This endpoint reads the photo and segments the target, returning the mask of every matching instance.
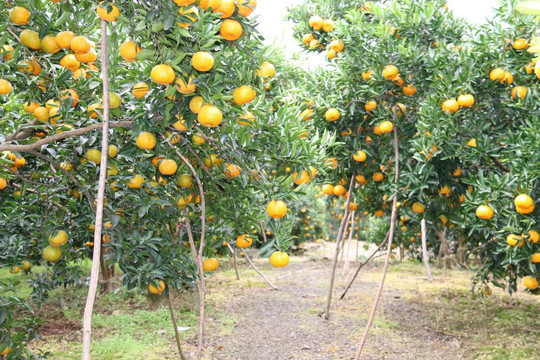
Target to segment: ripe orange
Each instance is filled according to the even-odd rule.
[[[442,104],[442,108],[445,113],[448,113],[453,114],[459,110],[459,104],[456,100],[452,99],[448,99]]]
[[[531,290],[534,290],[538,288],[539,287],[539,283],[537,279],[531,276],[525,276],[523,279],[523,283],[525,287]]]
[[[474,96],[470,94],[463,94],[459,96],[457,100],[459,106],[462,107],[471,107],[474,105],[475,101]]]
[[[279,251],[275,251],[271,255],[269,260],[272,266],[275,267],[285,267],[288,265],[289,261],[289,256],[287,253]]]
[[[164,64],[160,64],[153,67],[151,71],[151,77],[153,81],[157,83],[162,85],[166,85],[170,84],[174,81],[176,76],[174,70],[170,65]]]
[[[248,126],[253,124],[255,120],[255,119],[254,115],[251,112],[247,111],[249,112],[245,112],[244,115],[243,115],[237,119],[238,124],[242,125],[243,126]]]
[[[416,94],[417,90],[416,88],[411,85],[407,85],[407,86],[402,87],[402,91],[405,96],[412,96]]]
[[[482,288],[482,292],[484,296],[490,296],[492,293],[492,289],[488,286],[487,285]]]
[[[234,90],[233,95],[233,99],[237,105],[240,105],[247,104],[254,100],[256,96],[256,91],[249,86],[243,85],[245,86],[241,86]]]
[[[238,248],[247,248],[251,246],[253,241],[249,235],[250,234],[245,234],[238,236],[236,239],[236,244]]]
[[[65,231],[61,230],[54,236],[52,234],[50,235],[48,240],[50,245],[55,247],[59,247],[67,243],[68,239],[68,235]]]
[[[241,167],[235,164],[229,164],[231,163],[227,164],[226,163],[226,168],[224,172],[225,175],[230,179],[231,179],[235,178],[239,176],[241,172]]]
[[[490,73],[490,79],[493,81],[504,81],[506,72],[503,69],[499,68],[494,68]]]
[[[75,90],[71,89],[66,89],[61,92],[61,94],[63,102],[68,103],[66,104],[71,104],[71,107],[75,107],[78,103],[79,99],[79,95],[78,94]]]
[[[71,42],[74,37],[75,36],[73,32],[69,31],[62,31],[64,32],[60,32],[55,36],[55,40],[58,46],[63,49],[68,49],[70,46]]]
[[[526,194],[520,194],[515,198],[514,202],[516,209],[517,212],[521,214],[529,214],[534,211],[535,208],[533,199],[528,195]]]
[[[425,210],[425,205],[419,202],[414,202],[412,206],[412,208],[413,212],[418,213],[423,213]]]
[[[225,39],[229,41],[234,41],[238,39],[242,36],[243,32],[242,26],[238,21],[230,19],[226,19],[221,25],[220,30],[220,35]]]
[[[324,184],[322,187],[322,192],[327,195],[333,195],[334,193],[334,186],[330,184]]]
[[[97,8],[97,14],[101,19],[109,22],[113,22],[117,21],[117,19],[121,14],[119,8],[111,2],[101,2]]]
[[[131,178],[127,184],[128,188],[141,188],[143,183],[145,182],[144,178],[139,174],[136,174],[135,176]]]
[[[71,41],[70,46],[72,51],[76,53],[85,53],[89,52],[91,48],[91,44],[89,40],[86,37],[82,36],[75,36]]]
[[[518,247],[522,247],[524,243],[523,236],[518,235],[514,234],[511,234],[507,236],[507,244],[511,246],[515,246],[518,245]]]
[[[200,110],[197,118],[200,124],[206,127],[215,127],[219,125],[222,121],[223,115],[220,109],[214,106],[210,105],[203,105]]]
[[[342,41],[338,39],[336,40],[332,40],[329,45],[331,49],[338,53],[344,50],[344,45]]]
[[[177,21],[176,23],[179,27],[184,28],[190,27],[191,25],[197,21],[199,15],[198,8],[194,6],[186,9],[180,8],[178,12],[180,16],[186,17],[190,20],[184,23],[181,23]]]
[[[165,159],[160,162],[160,163],[158,168],[161,174],[166,175],[172,175],[176,172],[178,167],[177,164],[174,160],[170,159]]]
[[[11,83],[8,81],[4,79],[0,79],[0,95],[6,95],[12,92],[13,89]]]
[[[439,194],[443,195],[447,195],[447,196],[451,193],[451,189],[446,185],[445,185],[438,190]]]
[[[362,73],[362,78],[366,81],[370,81],[371,79],[371,75],[372,77],[373,73],[372,71],[367,71]]]
[[[41,41],[37,32],[27,29],[26,29],[21,32],[20,36],[20,40],[21,44],[30,48],[33,50],[38,51],[42,49],[41,46]]]
[[[322,30],[327,33],[332,31],[335,29],[335,25],[334,21],[330,19],[327,19],[323,21],[323,22]]]
[[[325,116],[328,121],[335,121],[339,119],[340,118],[340,114],[338,110],[334,108],[331,108],[326,111]]]
[[[228,18],[232,16],[236,8],[235,4],[235,0],[221,0],[221,2],[217,9],[214,9],[214,12],[218,12],[222,13],[221,18]]]
[[[247,17],[253,12],[257,5],[257,0],[238,0],[237,3],[238,11],[239,15],[244,16],[242,17]]]
[[[466,144],[468,146],[473,147],[477,147],[477,143],[475,138],[473,138],[469,140]]]
[[[88,115],[93,118],[98,118],[98,114],[96,111],[96,109],[101,109],[103,108],[102,104],[98,103],[93,103],[88,106],[87,111]]]
[[[517,86],[513,88],[511,92],[511,96],[515,99],[517,99],[517,97],[521,98],[525,98],[527,94],[528,90],[526,87],[521,86]]]
[[[0,178],[0,190],[2,190],[6,188],[7,184],[7,180],[5,178],[1,177]]]
[[[396,66],[392,65],[387,65],[383,70],[383,77],[388,80],[393,80],[398,74],[398,69]]]
[[[311,181],[311,178],[306,170],[302,170],[300,173],[300,175],[298,172],[294,172],[292,176],[293,176],[293,181],[296,185],[307,184]]]
[[[366,160],[367,156],[365,152],[361,150],[358,150],[357,152],[353,154],[353,159],[358,162],[364,162]]]
[[[384,175],[380,172],[375,172],[377,173],[374,173],[372,177],[375,182],[379,182],[383,180],[384,179]]]
[[[320,16],[316,15],[313,16],[312,15],[308,21],[309,25],[309,26],[313,28],[313,30],[321,30],[323,26],[324,22],[322,18]]]
[[[537,231],[533,230],[530,230],[528,234],[529,234],[529,242],[533,242],[531,243],[535,244],[539,242],[540,242],[540,235]]]
[[[176,90],[182,94],[190,94],[196,91],[196,84],[195,84],[191,81],[195,78],[194,76],[190,76],[187,83],[185,82],[183,78],[179,77],[177,77],[176,82]],[[183,75],[187,76],[186,74]]]
[[[60,61],[60,65],[67,69],[72,71],[76,71],[80,67],[80,63],[76,58],[74,54],[66,54]]]
[[[44,260],[51,262],[55,262],[59,260],[61,256],[62,252],[58,247],[48,246],[43,249],[42,256]]]
[[[30,269],[31,267],[31,265],[29,261],[22,261],[20,266],[19,266],[21,270],[25,271]]]
[[[383,210],[379,210],[381,209],[377,210],[374,213],[375,216],[378,217],[382,217],[384,214]]]
[[[91,48],[89,52],[85,53],[76,53],[75,56],[76,60],[83,63],[92,63],[96,61],[97,59],[97,54],[95,50],[96,49]]]
[[[256,70],[257,75],[262,78],[266,81],[273,77],[274,76],[276,72],[275,68],[273,64],[269,62],[263,62],[260,68]]]
[[[369,112],[370,112],[375,109],[376,109],[377,105],[377,102],[373,100],[369,101],[365,104],[365,110]]]
[[[517,50],[522,50],[527,48],[528,47],[528,43],[527,40],[523,39],[516,39],[513,44],[513,48]]]
[[[213,258],[209,258],[203,261],[203,269],[205,272],[209,272],[214,271],[217,269],[219,264],[217,259]]]
[[[145,97],[149,90],[150,89],[148,84],[144,82],[140,82],[136,84],[135,83],[133,90],[133,94],[137,99]]]
[[[315,39],[313,35],[314,34],[309,33],[307,34],[305,34],[302,38],[303,43],[307,46],[309,46],[310,42]]]
[[[165,290],[165,285],[164,281],[160,280],[158,282],[158,287],[154,287],[156,286],[150,284],[148,285],[148,289],[151,294],[159,294]]]
[[[338,185],[334,186],[334,195],[339,196],[343,195],[347,192],[344,186],[342,185]]]
[[[192,66],[197,70],[202,72],[206,72],[212,69],[214,65],[214,60],[213,56],[209,53],[207,52],[201,51],[196,53],[195,53],[192,58]]]
[[[7,61],[12,60],[15,49],[9,45],[5,44],[0,49],[0,55],[4,56],[3,57],[3,60]]]
[[[54,37],[47,35],[41,41],[41,45],[44,52],[48,54],[53,54],[57,53],[60,49]]]
[[[536,253],[532,255],[531,260],[532,263],[540,263],[540,252],[536,252]]]
[[[379,129],[381,133],[388,133],[392,131],[393,129],[393,124],[389,121],[384,121],[379,125]]]
[[[268,203],[267,207],[267,211],[268,215],[272,218],[277,219],[284,217],[287,213],[287,206],[284,201],[278,200],[273,200]]]
[[[137,55],[141,50],[140,46],[134,41],[130,40],[125,42],[120,46],[119,51],[121,56],[125,61],[129,62],[133,62],[137,61],[136,57]]]
[[[41,121],[45,122],[49,120],[49,110],[45,107],[38,106],[34,111],[34,114],[37,119]]]
[[[15,24],[20,26],[28,24],[31,14],[26,8],[19,6],[15,6],[10,10],[9,15],[9,19]]]
[[[494,216],[494,212],[492,208],[488,205],[481,205],[477,208],[476,213],[477,217],[488,220],[492,218]]]
[[[147,132],[142,132],[137,136],[136,141],[136,145],[141,149],[147,149],[149,150],[154,148],[156,144],[156,140],[155,136],[151,133]]]
[[[86,158],[90,161],[94,162],[97,166],[98,165],[101,163],[101,151],[96,149],[89,149],[86,154]]]

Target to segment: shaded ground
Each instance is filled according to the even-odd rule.
[[[226,260],[220,261],[220,270],[208,277],[207,338],[204,359],[235,360],[336,359],[353,359],[376,293],[382,267],[379,262],[363,270],[345,300],[337,300],[350,271],[342,275],[343,262],[338,268],[338,276],[330,320],[325,322],[319,315],[324,307],[331,263],[323,257],[332,253],[332,244],[327,243],[309,251],[302,258],[294,257],[286,269],[272,269],[265,258],[256,261],[261,270],[279,287],[279,291],[270,290],[259,276],[249,268],[245,260],[240,261],[240,282],[235,279],[234,272]],[[429,283],[423,279],[423,267],[419,264],[395,261],[391,267],[378,311],[361,359],[501,359],[540,359],[540,326],[537,321],[540,310],[540,298],[525,294],[521,288],[513,298],[498,291],[486,299],[470,293],[470,271],[449,271],[446,278],[435,269],[436,281]],[[144,359],[178,359],[170,317],[164,302],[147,300],[145,296],[119,293],[103,296],[98,299],[94,325],[93,358],[101,360]],[[49,323],[42,328],[44,340],[36,342],[35,346],[53,353],[52,359],[75,359],[80,355],[80,318],[84,297],[80,290],[70,290],[55,298],[56,305],[45,309],[45,314],[51,314]],[[196,343],[196,293],[187,291],[175,295],[175,306],[183,332],[184,353],[193,360]]]

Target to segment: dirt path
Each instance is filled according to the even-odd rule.
[[[229,313],[234,318],[233,325],[226,329],[218,322],[209,321],[206,359],[265,360],[310,359],[354,359],[354,355],[369,314],[377,288],[377,281],[359,279],[345,300],[337,300],[338,294],[334,295],[331,319],[325,322],[320,315],[324,307],[330,265],[330,261],[318,261],[320,267],[279,279],[278,276],[310,267],[316,263],[296,258],[286,269],[271,269],[263,262],[259,262],[271,279],[275,279],[280,291],[273,291],[265,287],[264,282],[243,266],[241,282],[237,282],[229,271],[219,273],[209,279],[209,298],[212,306]],[[382,302],[364,352],[362,359],[462,359],[459,341],[444,332],[435,332],[425,324],[430,318],[429,310],[404,298],[403,292],[394,288],[390,282],[383,294]],[[363,272],[374,276],[381,271],[377,268],[369,268]],[[338,289],[343,289],[343,279],[339,280]]]

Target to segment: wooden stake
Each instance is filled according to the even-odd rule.
[[[429,260],[427,248],[426,231],[426,220],[422,218],[421,223],[421,233],[422,243],[423,261],[426,268],[427,277],[429,282],[433,281],[432,275],[429,264]]]
[[[398,193],[399,167],[399,148],[397,132],[397,106],[394,106],[393,110],[394,116],[394,139],[395,161],[395,176],[394,180],[395,184],[395,192],[393,202],[388,244],[383,272],[376,297],[369,319],[356,354],[355,360],[359,360],[369,332],[382,292],[392,250],[392,242],[393,240],[397,215],[397,206],[396,208]]]
[[[103,121],[102,142],[100,171],[98,187],[97,204],[94,237],[93,259],[88,292],[83,319],[83,339],[82,360],[90,360],[91,336],[91,326],[94,303],[98,285],[100,264],[101,246],[101,239],[103,216],[103,210],[107,169],[108,151],[109,111],[109,88],[108,65],[107,42],[107,21],[101,20],[101,33],[102,41],[101,45],[102,55],[101,53],[102,68],[101,72],[103,84]]]

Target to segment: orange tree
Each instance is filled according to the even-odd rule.
[[[356,175],[358,186],[353,199],[361,209],[382,217],[391,209],[390,199],[398,195],[398,210],[402,218],[402,242],[418,238],[420,218],[426,218],[431,233],[430,242],[436,254],[448,255],[451,248],[457,249],[457,261],[465,261],[469,253],[477,254],[481,261],[476,280],[515,291],[519,277],[530,291],[536,291],[540,269],[538,265],[538,212],[533,205],[539,194],[538,147],[540,143],[535,98],[539,80],[535,74],[535,53],[533,35],[536,26],[532,18],[523,16],[514,11],[515,2],[505,2],[492,22],[482,27],[473,26],[453,17],[444,1],[407,0],[370,2],[355,1],[344,7],[337,1],[310,1],[290,9],[289,17],[295,24],[295,37],[304,43],[306,51],[326,51],[329,62],[317,81],[306,84],[312,94],[308,108],[314,113],[313,122],[317,128],[333,131],[341,145],[332,148],[332,156],[337,159],[337,170],[327,179],[330,186]],[[390,134],[395,126],[398,131],[400,174],[397,193],[393,183],[394,159]],[[333,20],[334,29],[324,27],[325,19]],[[416,249],[418,240],[409,245]]]
[[[34,298],[41,301],[54,286],[79,283],[83,273],[78,260],[88,257],[99,244],[101,251],[102,291],[114,289],[115,263],[122,269],[122,283],[129,289],[137,288],[155,294],[201,281],[202,264],[194,261],[198,253],[210,258],[225,242],[256,229],[264,222],[274,235],[265,251],[289,249],[292,223],[281,206],[279,216],[268,217],[265,211],[271,200],[293,201],[301,188],[291,189],[293,179],[290,173],[271,174],[272,169],[285,165],[298,173],[311,166],[320,167],[331,136],[314,131],[306,136],[307,125],[299,119],[300,107],[280,91],[284,86],[279,66],[289,66],[281,59],[273,66],[268,50],[263,47],[253,21],[248,17],[256,2],[174,0],[170,1],[121,1],[100,3],[91,1],[18,1],[0,4],[3,36],[0,40],[0,113],[1,117],[0,226],[4,240],[0,245],[1,266],[18,268],[42,264],[47,272],[31,278]],[[100,146],[104,102],[102,82],[107,77],[110,83],[110,124],[102,242],[94,245],[96,194],[102,157]],[[2,331],[0,350],[10,347],[15,358],[21,357],[23,339]],[[100,18],[108,22],[108,48],[102,46],[105,34],[99,29]],[[100,75],[105,60],[110,71]]]

